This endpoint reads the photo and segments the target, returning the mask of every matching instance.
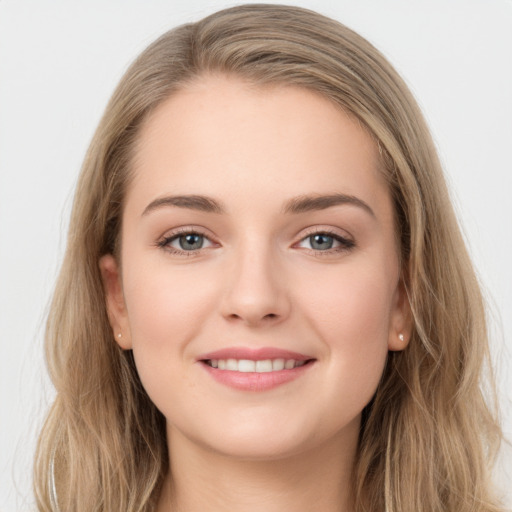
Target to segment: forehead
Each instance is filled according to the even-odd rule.
[[[128,202],[132,196],[150,198],[154,195],[172,193],[193,193],[233,198],[247,192],[246,200],[264,197],[267,201],[309,193],[340,193],[364,196],[365,201],[372,201],[388,191],[380,170],[380,163],[376,144],[363,126],[352,116],[348,115],[332,102],[317,93],[299,87],[284,85],[258,87],[236,78],[210,75],[201,79],[174,94],[157,108],[144,122],[138,140],[133,163],[134,177],[128,192]]]

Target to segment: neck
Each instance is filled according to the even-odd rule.
[[[206,509],[210,512],[231,511],[258,512],[262,510],[273,512],[321,510],[325,512],[351,512],[351,478],[357,443],[359,425],[356,421],[348,433],[344,429],[343,436],[335,437],[315,448],[285,457],[271,460],[251,460],[228,457],[195,444],[175,431],[168,432],[169,451],[171,455],[169,476],[166,477],[157,512],[189,512]]]

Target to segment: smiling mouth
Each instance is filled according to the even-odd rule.
[[[304,375],[309,374],[317,359],[305,354],[280,348],[266,347],[256,348],[252,347],[228,347],[219,350],[201,355],[197,360],[212,378],[221,384],[236,390],[251,392],[261,392],[268,391],[296,380],[302,380]]]
[[[230,359],[210,359],[202,360],[201,362],[212,368],[223,371],[231,371],[245,373],[267,373],[278,372],[284,370],[292,370],[311,363],[315,360],[313,359],[304,360],[286,359],[282,358],[258,360],[238,359],[228,358]]]

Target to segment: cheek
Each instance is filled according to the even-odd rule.
[[[214,287],[212,280],[208,278],[208,272],[197,267],[197,271],[185,270],[179,267],[174,268],[164,263],[144,264],[142,268],[132,265],[136,270],[124,276],[124,290],[132,336],[135,343],[139,342],[168,345],[172,340],[187,340],[200,328],[202,315],[210,308],[215,294]]]
[[[318,336],[323,342],[329,363],[328,368],[328,378],[323,381],[330,384],[331,399],[336,403],[336,396],[342,393],[345,398],[343,406],[358,412],[370,401],[381,378],[388,352],[388,341],[390,325],[392,288],[389,273],[378,271],[378,265],[372,265],[365,270],[342,273],[325,280],[326,284],[321,291],[317,288],[310,292],[308,305],[304,307],[309,309],[308,317]]]
[[[145,265],[143,267],[135,265],[126,268],[137,269],[124,276],[124,289],[134,356],[140,378],[148,393],[157,406],[165,401],[165,397],[173,388],[172,384],[179,380],[185,387],[190,376],[184,369],[182,362],[194,363],[193,357],[189,353],[190,342],[199,336],[205,324],[205,320],[215,303],[215,292],[213,283],[199,272],[192,273],[178,270],[171,271],[164,265]]]
[[[312,318],[317,318],[316,326],[327,337],[336,339],[344,344],[387,343],[390,320],[394,277],[390,276],[389,268],[383,269],[377,263],[361,268],[348,267],[340,272],[336,271],[315,280],[315,286],[303,281],[302,291],[296,295],[306,297]]]

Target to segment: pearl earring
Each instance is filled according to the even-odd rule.
[[[122,334],[120,333],[118,333],[117,337],[120,338],[122,337]]]
[[[399,339],[402,343],[404,340],[404,336],[401,332],[398,336]]]

